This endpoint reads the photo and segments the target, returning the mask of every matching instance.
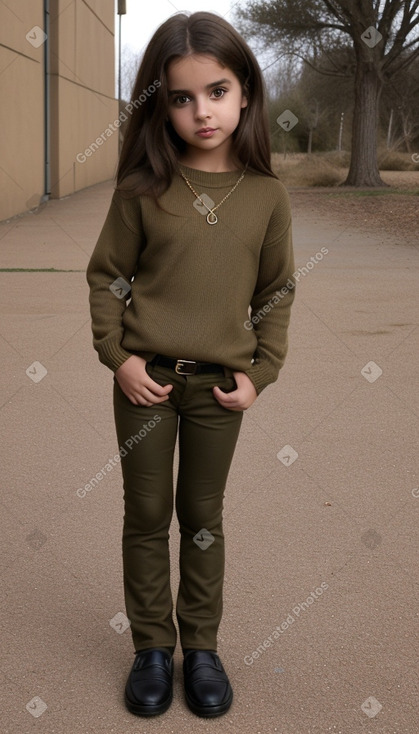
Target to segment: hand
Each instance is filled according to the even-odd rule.
[[[214,396],[221,405],[230,410],[242,411],[250,407],[257,398],[257,394],[255,386],[248,376],[243,372],[232,372],[237,384],[237,389],[229,393],[225,393],[218,387],[213,387],[213,392]]]
[[[115,371],[115,377],[123,392],[134,405],[150,406],[168,400],[168,394],[174,386],[170,384],[161,386],[150,377],[146,371],[146,360],[136,355],[132,355]]]

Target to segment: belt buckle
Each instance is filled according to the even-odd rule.
[[[197,362],[183,359],[179,359],[181,360],[177,360],[175,367],[175,372],[180,375],[191,375],[195,374]],[[187,364],[193,366],[192,370],[188,370]]]

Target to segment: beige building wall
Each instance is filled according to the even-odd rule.
[[[116,169],[118,149],[118,129],[109,137],[99,138],[102,142],[98,145],[94,141],[118,118],[118,103],[115,96],[114,31],[114,0],[54,0],[51,4],[50,32],[51,39],[51,192],[53,197],[62,197],[82,188],[113,177]],[[84,154],[88,148],[90,155]]]
[[[50,23],[47,43],[44,42],[44,0],[14,0],[13,4],[0,3],[0,92],[2,101],[0,119],[2,134],[0,138],[0,220],[37,206],[45,192],[54,198],[63,197],[92,184],[112,178],[116,171],[118,148],[118,130],[114,124],[118,119],[118,103],[115,97],[114,30],[114,0],[49,0]],[[47,51],[49,58],[50,105],[49,186],[46,192],[45,177],[45,83],[44,56]]]
[[[16,0],[12,3],[0,3],[0,197],[0,219],[4,219],[34,206],[34,201],[44,193],[44,97],[43,46],[36,47],[26,39],[26,34],[35,26],[43,27],[43,0],[33,0],[29,2],[22,0]]]

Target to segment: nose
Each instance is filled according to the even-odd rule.
[[[195,109],[195,117],[200,120],[205,119],[211,117],[211,114],[209,110],[209,104],[208,100],[206,96],[197,96],[196,100]]]

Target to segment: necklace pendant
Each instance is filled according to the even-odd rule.
[[[218,218],[214,212],[210,211],[211,212],[208,212],[206,219],[208,223],[208,224],[213,225],[217,223],[218,222]]]

